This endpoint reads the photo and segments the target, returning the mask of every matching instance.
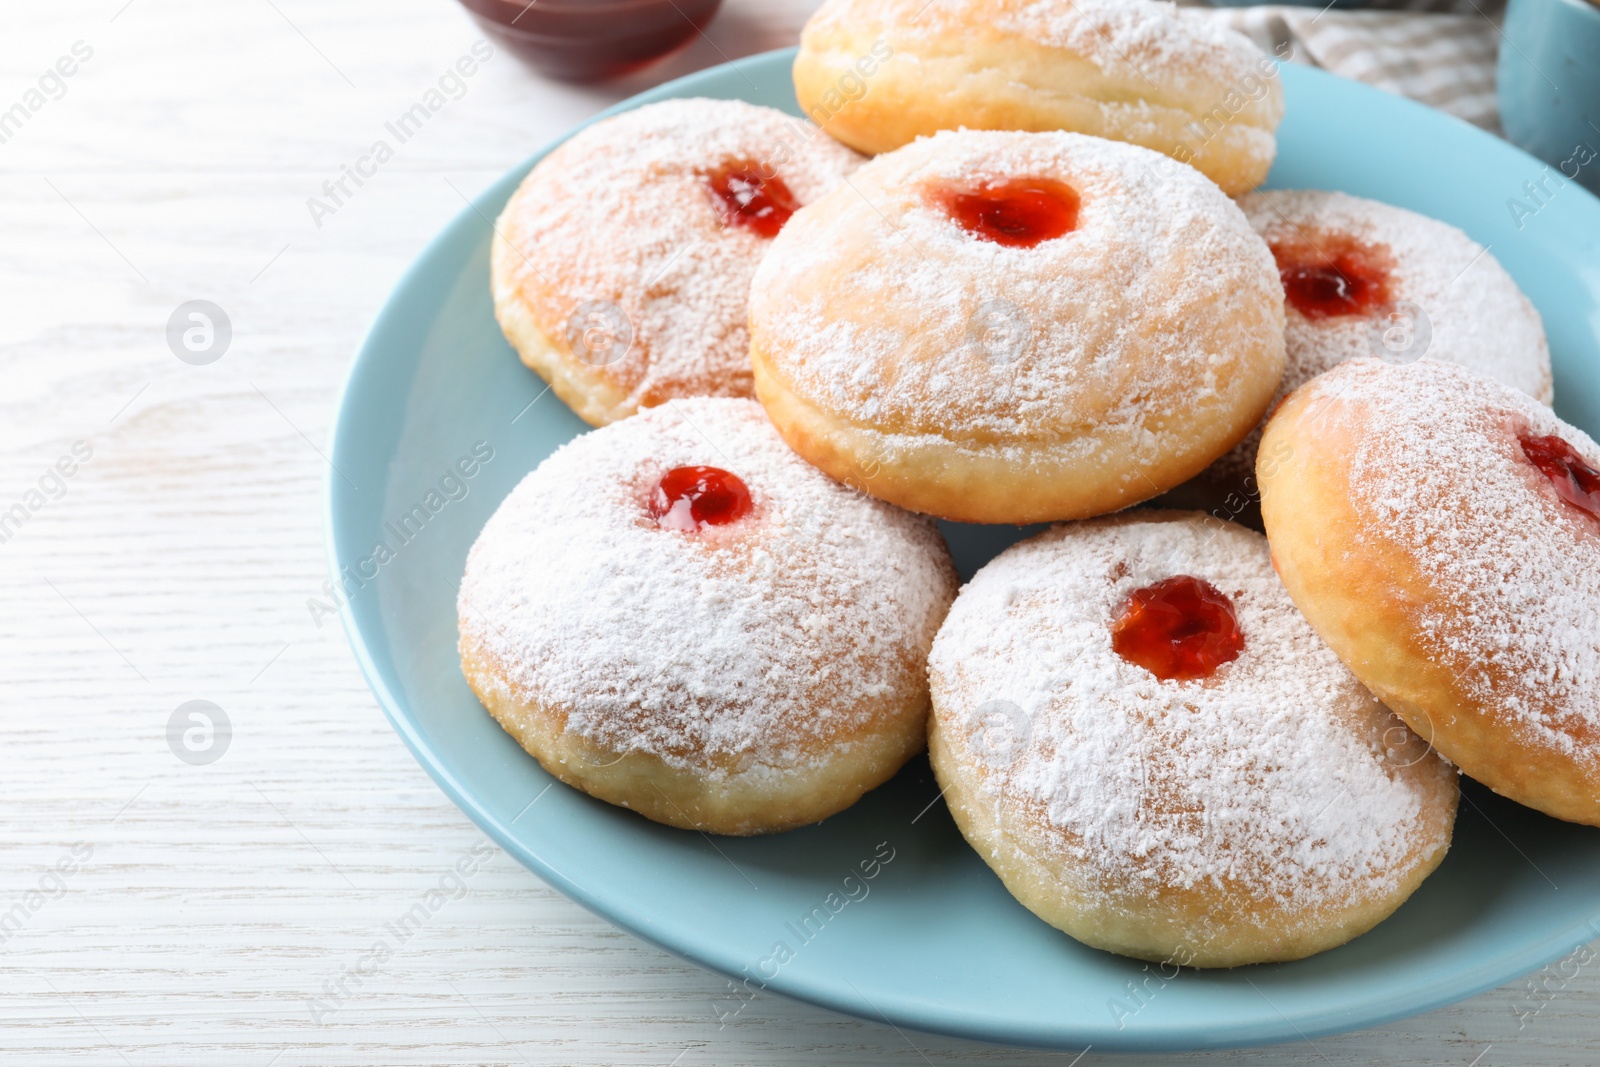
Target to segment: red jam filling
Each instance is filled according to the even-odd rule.
[[[1391,303],[1388,258],[1377,250],[1346,238],[1322,238],[1318,245],[1298,242],[1272,245],[1272,251],[1277,262],[1287,302],[1307,317],[1314,319],[1370,313]]]
[[[665,473],[651,494],[648,506],[650,516],[660,528],[692,533],[706,527],[728,525],[748,515],[752,509],[751,496],[746,486],[735,474],[719,468],[706,466],[687,466],[674,468]]]
[[[1559,436],[1519,436],[1518,440],[1525,456],[1550,482],[1562,500],[1596,520],[1600,520],[1600,471],[1588,464],[1570,444]]]
[[[778,175],[764,176],[756,164],[733,164],[720,168],[708,176],[711,191],[717,199],[723,224],[742,226],[765,238],[774,238],[801,204]]]
[[[1111,627],[1112,647],[1124,660],[1146,668],[1162,680],[1195,680],[1210,677],[1218,667],[1239,657],[1245,643],[1230,599],[1207,581],[1186,575],[1178,575],[1132,592]]]
[[[1068,185],[1049,179],[1016,179],[972,189],[947,189],[939,194],[944,209],[966,231],[982,239],[1010,247],[1031,247],[1067,234],[1076,228],[1080,202],[1079,194]]]

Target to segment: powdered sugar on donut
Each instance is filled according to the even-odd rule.
[[[1394,260],[1389,287],[1394,302],[1408,301],[1419,306],[1428,318],[1428,351],[1403,351],[1389,358],[1407,363],[1424,355],[1457,363],[1548,402],[1551,388],[1549,352],[1540,316],[1494,256],[1454,226],[1401,208],[1341,193],[1312,190],[1275,190],[1243,196],[1239,205],[1268,244],[1299,241],[1315,246],[1328,235],[1342,235],[1388,251]],[[1384,350],[1374,351],[1374,325],[1366,315],[1309,319],[1291,306],[1287,312],[1287,358],[1281,396],[1346,359],[1373,356],[1385,358]]]
[[[614,752],[644,751],[673,764],[711,772],[797,765],[868,726],[884,704],[921,690],[926,649],[955,589],[955,575],[933,524],[846,489],[797,458],[780,440],[758,405],[751,401],[702,399],[672,402],[575,439],[547,459],[516,488],[490,520],[470,554],[459,597],[463,641],[479,644],[497,661],[517,698],[565,710],[567,728]],[[695,465],[717,466],[737,474],[750,490],[755,511],[739,523],[689,534],[658,528],[645,512],[648,495],[666,469]]]
[[[823,202],[796,215],[757,272],[752,298],[752,329],[798,394],[861,426],[887,425],[1002,448],[1008,439],[1073,439],[1085,425],[1119,427],[1134,441],[1177,411],[1229,405],[1259,382],[1241,369],[1281,345],[1281,287],[1270,255],[1238,209],[1210,180],[1147,149],[1076,134],[961,131],[936,135],[871,161]],[[1081,199],[1076,230],[1033,247],[1012,247],[973,238],[939,204],[928,190],[1018,177],[1048,177],[1074,187]]]
[[[1362,523],[1361,539],[1377,545],[1399,545],[1444,612],[1417,605],[1417,628],[1428,656],[1455,669],[1475,701],[1526,742],[1590,762],[1600,761],[1600,525],[1561,501],[1548,481],[1526,460],[1516,436],[1558,435],[1594,466],[1600,467],[1600,444],[1526,395],[1455,365],[1427,359],[1400,368],[1367,359],[1348,363],[1307,386],[1309,402],[1324,404],[1321,416],[1353,430],[1354,452],[1348,459],[1353,502]]]
[[[1040,848],[1064,853],[1082,877],[1082,891],[1108,900],[1171,888],[1214,887],[1291,911],[1384,896],[1410,872],[1413,859],[1430,855],[1448,840],[1450,770],[1357,682],[1298,613],[1272,568],[1264,537],[1191,513],[1148,511],[1056,528],[1004,552],[964,587],[934,645],[929,664],[940,728],[981,778],[982,794],[1020,819],[1039,819],[1050,835]],[[1110,627],[1132,591],[1180,573],[1208,580],[1232,600],[1245,641],[1243,653],[1203,681],[1165,682],[1113,652]],[[983,734],[1004,722],[983,719],[1007,704],[1018,709],[1007,745]]]
[[[540,331],[564,347],[575,310],[596,300],[619,308],[633,339],[627,355],[603,368],[637,405],[685,395],[751,395],[746,312],[750,280],[770,241],[742,227],[723,224],[705,177],[725,164],[753,164],[776,174],[802,204],[813,201],[862,160],[807,123],[773,109],[725,100],[675,99],[628,111],[582,130],[536,166],[504,210],[496,229],[510,247],[497,252],[496,299],[526,302]]]
[[[836,21],[846,28],[872,18],[892,26],[894,36],[915,38],[925,46],[959,46],[966,43],[975,15],[981,18],[982,29],[1022,41],[1067,52],[1114,79],[1137,84],[1140,95],[1165,105],[1208,111],[1230,94],[1242,99],[1262,77],[1263,53],[1246,37],[1204,12],[1185,10],[1160,0],[986,0],[981,5],[971,0],[829,0],[814,17],[812,24],[820,27]],[[1282,93],[1275,90],[1252,99],[1243,118],[1275,128],[1282,114]]]
[[[1464,365],[1548,403],[1553,385],[1548,347],[1540,316],[1494,256],[1454,226],[1398,207],[1341,193],[1312,190],[1275,190],[1243,196],[1238,202],[1255,228],[1269,244],[1324,246],[1331,236],[1376,248],[1391,265],[1389,284],[1392,305],[1372,314],[1309,318],[1290,305],[1286,307],[1286,363],[1277,399],[1345,360],[1373,356],[1406,363],[1426,355]],[[1261,436],[1260,427],[1212,468],[1217,477],[1240,479],[1252,473]]]

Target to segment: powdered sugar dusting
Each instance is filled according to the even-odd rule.
[[[941,731],[969,754],[983,751],[975,711],[993,700],[1017,706],[1025,723],[1004,759],[976,759],[984,795],[1003,808],[1042,815],[1059,834],[1052,843],[1082,872],[1086,889],[1112,898],[1173,887],[1214,886],[1297,909],[1384,896],[1410,871],[1407,856],[1428,856],[1448,839],[1449,825],[1439,806],[1451,772],[1369,695],[1299,615],[1273,570],[1264,537],[1193,513],[1142,512],[1056,528],[1002,553],[964,588],[934,644],[930,665]],[[1246,643],[1241,655],[1204,681],[1164,682],[1113,652],[1109,627],[1132,591],[1177,574],[1203,577],[1231,599]]]
[[[1393,299],[1417,304],[1428,317],[1431,337],[1427,354],[1460,364],[1547,402],[1550,398],[1551,374],[1548,347],[1539,314],[1493,255],[1454,226],[1398,207],[1341,193],[1312,190],[1275,190],[1243,196],[1239,203],[1254,227],[1270,243],[1308,239],[1314,246],[1323,235],[1345,235],[1390,251],[1394,262],[1391,284]],[[1346,359],[1374,355],[1371,320],[1359,315],[1311,320],[1291,307],[1287,313],[1287,359],[1281,396]]]
[[[749,282],[770,241],[739,226],[723,226],[705,178],[723,164],[754,163],[777,175],[803,205],[817,198],[862,160],[807,123],[773,109],[736,101],[675,99],[639,108],[602,121],[578,133],[535,167],[503,212],[497,228],[513,248],[501,254],[506,274],[496,298],[526,301],[542,333],[564,342],[574,310],[591,301],[607,301],[620,309],[633,330],[633,350],[604,370],[640,406],[684,395],[751,395],[747,324]]]
[[[1219,104],[1230,92],[1240,97],[1262,72],[1263,54],[1249,39],[1203,11],[1184,10],[1161,0],[985,0],[981,4],[971,0],[829,0],[816,14],[811,25],[837,24],[842,30],[876,23],[892,28],[891,40],[915,39],[926,49],[960,48],[972,33],[993,33],[1068,52],[1112,78],[1135,84],[1144,98],[1202,113]],[[1270,129],[1282,115],[1282,94],[1272,93],[1257,105]]]
[[[1236,206],[1212,182],[1185,167],[1170,171],[1166,158],[1142,148],[1076,133],[944,132],[874,159],[818,204],[795,215],[758,271],[751,302],[754,334],[798,392],[850,420],[995,444],[1010,438],[1072,438],[1086,423],[1136,428],[1176,407],[1231,403],[1246,383],[1239,367],[1279,344],[1281,288],[1271,256]],[[1072,186],[1082,199],[1075,231],[1032,248],[1009,247],[969,236],[928,194],[928,189],[1019,177],[1047,177]],[[985,324],[995,317],[1009,333],[999,354]]]
[[[1375,356],[1406,363],[1426,355],[1463,365],[1547,402],[1551,399],[1552,379],[1548,346],[1539,314],[1493,255],[1454,226],[1398,207],[1342,193],[1313,190],[1276,190],[1245,195],[1238,202],[1252,224],[1268,243],[1309,244],[1316,248],[1333,238],[1348,237],[1379,250],[1392,264],[1389,289],[1399,317],[1390,321],[1390,307],[1368,315],[1308,318],[1291,305],[1286,308],[1286,357],[1284,375],[1274,403],[1310,379],[1349,359]],[[1262,432],[1259,427],[1212,468],[1215,475],[1239,480],[1252,473]],[[1383,333],[1391,327],[1396,331],[1386,346]],[[1399,307],[1402,301],[1421,310]]]
[[[550,456],[516,488],[486,525],[469,557],[460,597],[463,638],[480,643],[505,666],[516,695],[568,710],[567,728],[616,751],[642,750],[681,766],[721,770],[750,763],[795,767],[823,746],[847,742],[888,695],[919,691],[926,651],[955,589],[955,577],[934,524],[846,489],[804,462],[785,446],[758,405],[746,400],[699,399],[673,402],[579,437]],[[719,466],[738,475],[750,490],[755,511],[744,521],[691,534],[659,529],[645,513],[647,496],[666,469],[691,465]]]
[[[1326,402],[1319,417],[1351,436],[1350,478],[1365,543],[1401,546],[1448,615],[1418,607],[1417,622],[1428,655],[1455,669],[1474,698],[1525,741],[1590,762],[1600,761],[1600,525],[1560,500],[1547,480],[1525,459],[1516,435],[1560,435],[1593,466],[1600,467],[1600,444],[1524,394],[1450,363],[1427,359],[1397,368],[1370,359],[1350,362],[1307,386],[1309,403]]]

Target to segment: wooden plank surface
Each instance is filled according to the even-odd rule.
[[[588,915],[486,843],[414,763],[374,704],[335,625],[316,626],[305,605],[323,581],[319,503],[333,399],[364,327],[407,263],[470,196],[536,147],[605,105],[669,76],[792,41],[811,0],[732,0],[708,35],[670,63],[601,90],[553,85],[501,52],[337,212],[315,220],[306,204],[482,34],[447,0],[131,0],[6,1],[0,64],[0,112],[22,101],[29,115],[0,147],[0,513],[20,503],[28,516],[0,542],[0,745],[0,917],[0,1060],[7,1064],[683,1064],[1073,1063],[1073,1057],[983,1047],[861,1022],[764,995],[722,1026],[714,1009],[726,983]],[[1562,1064],[1600,1061],[1600,966],[1584,955],[1536,980],[1383,1029],[1265,1050],[1172,1057],[1084,1057],[1083,1064]],[[225,356],[205,367],[179,361],[165,342],[168,316],[196,298],[224,308],[234,334]],[[168,745],[168,719],[190,700],[215,702],[233,724],[230,746],[211,764],[182,763]],[[370,950],[387,925],[441,885],[453,897],[379,963]],[[69,79],[39,81],[61,59],[85,54]],[[472,869],[459,892],[448,876],[461,859]]]

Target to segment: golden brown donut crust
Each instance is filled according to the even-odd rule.
[[[1387,918],[1437,869],[1447,852],[1457,799],[1453,785],[1441,789],[1437,819],[1446,827],[1444,843],[1413,856],[1402,880],[1387,894],[1355,900],[1289,921],[1270,902],[1234,887],[1164,887],[1159,894],[1112,903],[1089,889],[1077,868],[1059,852],[1041,844],[1055,831],[1044,811],[1016,814],[982,795],[971,757],[961,757],[930,719],[929,756],[956,825],[1019,902],[1050,925],[1097,949],[1176,967],[1221,968],[1301,959],[1339,946],[1368,931]],[[1226,916],[1225,929],[1218,929],[1217,916]]]
[[[870,728],[830,740],[830,752],[805,766],[737,765],[728,760],[713,769],[687,768],[640,749],[617,751],[567,728],[567,709],[550,705],[510,681],[510,672],[492,652],[464,633],[460,649],[463,673],[475,694],[504,729],[555,778],[598,799],[630,809],[654,821],[684,829],[739,836],[780,832],[817,822],[854,804],[862,795],[887,781],[924,746],[927,696],[885,701],[873,716]]]
[[[795,89],[803,110],[834,137],[864,153],[876,155],[944,129],[1067,130],[1138,144],[1194,166],[1235,196],[1263,182],[1275,156],[1275,131],[1284,109],[1274,62],[1243,36],[1214,22],[1209,14],[1144,0],[1082,0],[1049,5],[1009,0],[830,0],[807,22],[794,68]]]
[[[1600,529],[1585,529],[1532,468],[1516,460],[1515,424],[1562,436],[1592,460],[1600,459],[1595,443],[1526,395],[1450,364],[1426,360],[1396,368],[1371,359],[1348,362],[1292,393],[1267,423],[1257,464],[1264,521],[1283,582],[1313,627],[1365,684],[1464,773],[1519,803],[1569,821],[1600,825],[1600,692],[1589,687],[1600,633],[1591,622],[1566,629],[1551,622],[1560,612],[1597,612]],[[1441,464],[1432,476],[1415,479],[1417,516],[1432,529],[1425,536],[1380,508],[1395,486],[1359,456],[1387,456],[1401,479],[1418,475],[1415,437],[1398,440],[1397,412],[1406,412],[1451,433],[1449,455],[1428,455]],[[1502,637],[1498,614],[1512,610],[1500,590],[1513,590],[1532,575],[1543,587]],[[1540,576],[1546,553],[1566,554],[1570,565]],[[1467,588],[1462,573],[1477,570],[1476,587]],[[1531,549],[1547,535],[1562,541]]]

